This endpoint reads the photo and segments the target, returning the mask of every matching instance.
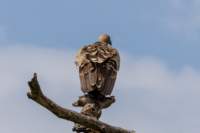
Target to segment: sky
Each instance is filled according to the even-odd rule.
[[[113,46],[119,50],[121,58],[121,66],[113,93],[116,97],[117,101],[108,109],[104,110],[101,120],[113,125],[123,127],[129,129],[135,129],[137,133],[194,133],[200,131],[200,108],[199,104],[200,98],[200,64],[199,60],[200,54],[199,50],[200,48],[200,0],[167,0],[163,1],[157,0],[103,0],[99,1],[83,0],[59,0],[55,1],[51,0],[0,0],[0,79],[1,83],[0,94],[0,132],[5,133],[36,133],[53,133],[57,132],[64,133],[71,133],[73,123],[59,119],[49,112],[26,97],[28,89],[27,82],[31,79],[34,72],[38,72],[38,79],[45,94],[57,103],[65,107],[78,111],[80,110],[71,106],[71,105],[81,94],[77,68],[74,63],[74,57],[78,49],[85,45],[95,42],[101,33],[107,33],[111,35]]]

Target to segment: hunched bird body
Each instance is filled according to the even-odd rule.
[[[111,94],[116,80],[118,69],[119,71],[120,63],[120,57],[118,52],[117,49],[113,48],[110,43],[111,43],[110,37],[108,35],[104,34],[99,37],[99,41],[93,44],[92,44],[85,46],[79,50],[76,56],[76,64],[79,69],[79,74],[81,85],[81,90],[85,93],[89,94],[93,97],[103,96],[104,97]]]

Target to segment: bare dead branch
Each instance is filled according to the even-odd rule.
[[[35,73],[31,81],[28,82],[29,88],[30,88],[30,92],[27,93],[28,98],[32,99],[34,101],[50,111],[58,117],[63,119],[71,121],[92,129],[99,131],[102,133],[135,133],[135,131],[129,131],[125,129],[118,127],[112,126],[106,123],[100,121],[93,118],[76,112],[69,109],[64,108],[58,105],[44,95],[41,89],[37,79],[37,74]]]

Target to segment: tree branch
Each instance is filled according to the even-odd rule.
[[[34,101],[50,111],[58,117],[63,119],[71,121],[92,129],[99,131],[102,133],[135,133],[135,131],[129,131],[125,129],[118,127],[112,126],[106,123],[100,121],[93,118],[76,112],[69,109],[64,108],[58,105],[44,95],[41,89],[37,79],[37,74],[35,73],[31,81],[28,82],[29,88],[30,88],[30,92],[27,93],[28,98],[32,99]]]

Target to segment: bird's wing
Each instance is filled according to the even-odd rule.
[[[117,72],[119,69],[120,59],[117,50],[109,46],[93,45],[88,45],[80,50],[77,55],[76,58],[76,63],[79,68],[79,73],[81,84],[81,88],[83,92],[90,92],[96,90],[98,90],[101,94],[106,95],[110,95],[113,89],[117,74]]]
[[[94,90],[95,90],[95,86],[97,81],[97,74],[94,63],[90,60],[89,55],[95,54],[87,49],[91,49],[90,50],[94,48],[93,45],[88,45],[84,47],[80,49],[77,53],[75,62],[77,66],[79,69],[79,75],[81,86],[82,91],[85,93],[90,92]]]
[[[119,54],[116,49],[112,49],[115,51],[116,51],[114,55],[110,58],[108,58],[103,64],[101,68],[100,66],[100,72],[101,70],[100,74],[103,75],[100,77],[103,77],[102,81],[100,81],[102,85],[99,91],[101,92],[101,94],[105,95],[109,95],[111,94],[114,87],[115,82],[117,77],[117,71],[119,70],[120,64],[120,58]]]

